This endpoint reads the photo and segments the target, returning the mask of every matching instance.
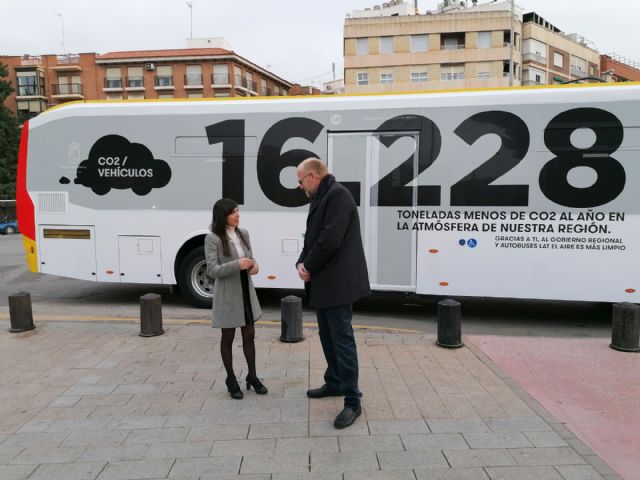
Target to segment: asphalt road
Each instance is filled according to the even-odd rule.
[[[139,297],[147,293],[162,294],[163,318],[185,321],[207,321],[210,317],[209,311],[191,307],[180,295],[178,289],[166,286],[98,283],[30,273],[25,263],[21,235],[0,235],[0,314],[8,315],[8,295],[22,291],[31,292],[35,319],[70,320],[134,320],[139,318]],[[462,335],[500,335],[574,337],[610,337],[611,305],[600,303],[477,298],[458,299],[462,304]],[[406,329],[435,334],[437,330],[437,298],[422,298],[414,296],[374,296],[358,303],[354,310],[354,323],[375,328]],[[289,294],[301,295],[302,291],[258,290],[264,313],[263,320],[278,322],[280,317],[280,298]],[[313,324],[315,317],[313,310],[305,309],[303,322]]]

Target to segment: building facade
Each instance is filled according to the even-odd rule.
[[[482,88],[554,83],[585,77],[599,75],[599,53],[582,39],[566,35],[534,14],[523,15],[520,8],[508,1],[479,4],[475,1],[445,0],[439,4],[438,9],[419,15],[411,8],[403,9],[407,14],[392,13],[391,9],[407,3],[402,0],[394,0],[388,4],[353,13],[344,20],[344,76],[346,93],[366,93],[436,89]]]
[[[640,81],[640,63],[615,54],[607,54],[600,57],[600,67],[603,77],[608,81],[617,82]]]
[[[275,96],[286,95],[292,84],[231,51],[220,48],[189,48],[185,49],[112,52],[101,55],[93,53],[32,56],[0,56],[0,63],[8,65],[9,79],[15,91],[5,102],[6,106],[15,113],[21,123],[55,105],[76,100],[127,100],[177,98],[204,98],[242,96]]]

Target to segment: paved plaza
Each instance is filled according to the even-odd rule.
[[[316,330],[306,327],[304,342],[282,344],[278,327],[259,324],[256,339],[258,373],[270,390],[266,397],[247,392],[242,400],[230,400],[224,385],[225,374],[219,355],[219,332],[201,324],[165,324],[165,335],[149,338],[138,337],[139,325],[128,322],[47,321],[38,323],[35,331],[10,335],[8,321],[0,319],[0,480],[63,480],[168,479],[321,480],[534,479],[581,480],[618,478],[615,473],[576,437],[467,340],[464,348],[450,350],[434,346],[434,337],[418,333],[395,333],[357,329],[360,364],[360,385],[363,392],[363,415],[347,430],[335,430],[331,423],[342,407],[342,398],[307,399],[305,391],[322,383],[324,360]],[[238,334],[233,354],[239,380],[247,374]]]

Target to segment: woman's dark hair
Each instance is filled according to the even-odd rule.
[[[229,246],[229,239],[227,233],[227,218],[238,205],[234,200],[224,198],[215,202],[212,212],[212,216],[211,231],[222,239],[223,253],[226,257],[230,255]],[[243,246],[248,250],[249,248],[248,242],[240,229],[236,228],[236,232]]]

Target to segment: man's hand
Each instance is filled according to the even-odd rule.
[[[298,274],[300,278],[303,282],[309,282],[311,277],[310,273],[306,270],[303,263],[299,263],[298,265],[297,263],[297,268]]]

